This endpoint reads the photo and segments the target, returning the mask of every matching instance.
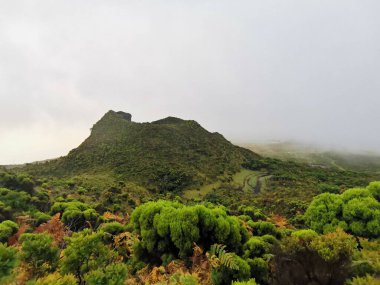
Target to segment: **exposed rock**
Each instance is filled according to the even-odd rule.
[[[124,119],[131,122],[132,120],[132,115],[130,113],[126,113],[122,111],[118,111],[117,114],[121,115]]]

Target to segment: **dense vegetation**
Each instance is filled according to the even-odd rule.
[[[0,169],[0,284],[16,285],[21,284],[33,285],[162,284],[194,285],[199,284],[234,285],[343,285],[380,284],[380,187],[378,173],[349,171],[269,158],[263,158],[243,149],[235,147],[217,134],[210,134],[193,121],[170,118],[151,123],[138,124],[131,122],[125,113],[108,112],[94,127],[91,136],[78,148],[65,157],[45,163],[12,169]]]
[[[265,209],[260,209],[255,202],[228,207],[208,202],[193,202],[171,197],[172,201],[160,200],[136,204],[130,216],[123,211],[110,212],[94,203],[75,199],[66,193],[58,198],[53,191],[45,189],[48,180],[41,181],[30,176],[3,171],[1,184],[10,179],[21,182],[12,185],[13,189],[3,188],[0,197],[2,205],[2,215],[0,225],[0,254],[1,282],[7,284],[239,284],[376,284],[380,273],[379,237],[380,233],[379,221],[380,205],[379,198],[380,182],[372,182],[366,187],[348,189],[339,194],[327,192],[316,195],[302,216],[292,225],[285,217],[278,214],[267,216]],[[23,179],[29,179],[34,187],[26,192],[23,183]]]

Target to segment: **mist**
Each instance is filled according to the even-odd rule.
[[[195,120],[208,130],[221,133],[234,143],[250,143],[275,140],[289,140],[351,151],[380,151],[380,81],[378,77],[380,66],[380,2],[375,0],[295,1],[222,1],[170,1],[119,0],[101,1],[39,1],[0,0],[0,164],[22,163],[62,156],[82,142],[90,133],[90,128],[109,109],[131,112],[134,121],[144,122],[172,116]]]

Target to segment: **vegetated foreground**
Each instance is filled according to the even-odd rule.
[[[372,182],[380,179],[377,173],[351,171],[262,157],[250,151],[234,146],[218,134],[209,133],[195,122],[170,117],[153,123],[134,123],[128,113],[109,111],[93,128],[90,137],[80,146],[65,157],[24,167],[0,170],[0,284],[184,284],[250,284],[341,285],[380,284],[380,182]]]

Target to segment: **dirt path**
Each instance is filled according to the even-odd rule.
[[[257,177],[256,182],[255,188],[253,190],[253,194],[258,194],[263,190],[265,182],[265,178],[266,179],[271,176],[269,175],[266,173],[267,174],[262,174]]]
[[[243,189],[250,189],[248,190],[253,191],[254,194],[259,194],[261,191],[265,183],[264,180],[265,179],[269,177],[271,177],[266,173],[261,173],[257,174],[253,173],[248,175],[244,178],[244,182]]]

